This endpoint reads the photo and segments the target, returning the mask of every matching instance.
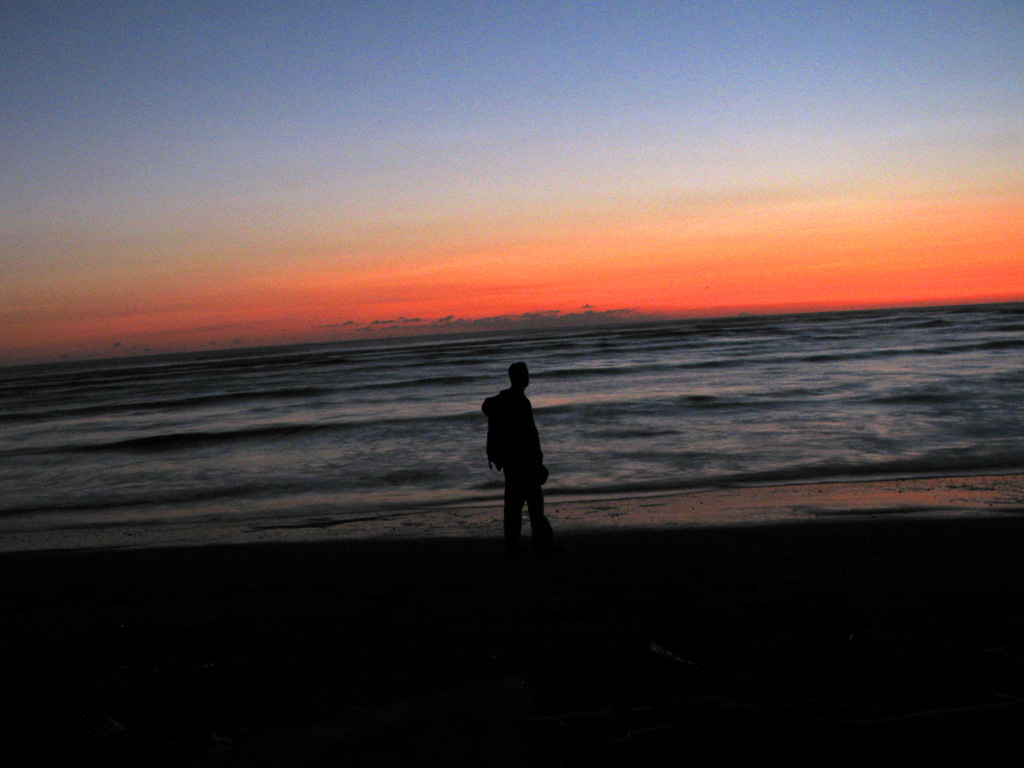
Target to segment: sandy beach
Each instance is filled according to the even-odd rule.
[[[602,766],[625,765],[861,765],[881,759],[936,765],[988,765],[1023,756],[1018,731],[1024,724],[1024,520],[1020,478],[1002,478],[999,498],[979,495],[972,515],[883,514],[867,506],[844,516],[842,495],[819,493],[832,513],[761,525],[566,527],[561,555],[505,558],[496,535],[440,538],[361,539],[150,548],[10,552],[0,555],[4,757],[5,765],[415,765]],[[932,496],[962,501],[976,479],[931,481]],[[777,505],[782,489],[765,489],[761,495]]]

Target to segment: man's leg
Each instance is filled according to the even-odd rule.
[[[505,473],[504,514],[503,521],[505,545],[507,550],[514,551],[518,549],[522,525],[522,509],[525,499],[521,483],[517,477],[506,468]]]
[[[533,545],[536,550],[541,551],[549,550],[553,542],[553,533],[552,528],[544,513],[544,502],[542,490],[540,484],[534,484],[529,490],[526,499],[531,526],[531,532]]]

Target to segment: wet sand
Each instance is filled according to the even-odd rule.
[[[633,766],[862,765],[878,760],[937,765],[986,765],[1024,756],[1019,737],[1024,717],[1024,516],[1005,506],[1003,514],[967,518],[832,517],[754,526],[573,530],[564,535],[565,553],[507,559],[495,537],[309,542],[153,549],[31,552],[0,554],[3,764],[132,765],[342,765]]]

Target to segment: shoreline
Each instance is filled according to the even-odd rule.
[[[915,764],[978,765],[1022,755],[1018,726],[1024,716],[1024,515],[974,517],[831,516],[812,526],[800,521],[774,524],[572,530],[563,555],[504,558],[500,540],[488,537],[341,540],[112,550],[22,552],[0,556],[0,608],[6,618],[0,668],[8,693],[0,707],[10,765],[37,764],[196,766],[393,765],[421,764],[530,766],[697,765],[863,765],[883,754]]]
[[[860,480],[693,489],[686,491],[572,499],[549,496],[545,507],[557,534],[632,527],[667,529],[806,522],[832,517],[967,517],[1024,514],[1024,475],[1012,473]],[[325,512],[284,517],[177,521],[98,525],[80,524],[56,530],[33,530],[29,524],[17,530],[0,532],[0,552],[214,546],[224,544],[290,543],[377,539],[491,538],[501,536],[500,498],[491,503],[421,509],[349,518]]]

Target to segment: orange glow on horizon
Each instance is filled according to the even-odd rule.
[[[57,353],[80,354],[192,348],[210,345],[281,343],[341,338],[376,321],[402,318],[429,321],[450,316],[466,320],[555,310],[574,313],[586,305],[601,310],[626,308],[659,315],[709,314],[748,310],[831,309],[994,300],[1024,300],[1024,201],[869,201],[827,200],[638,213],[527,235],[519,231],[475,245],[456,244],[449,251],[432,244],[424,255],[411,250],[375,267],[330,269],[322,252],[306,261],[298,254],[290,270],[258,274],[225,270],[213,281],[166,285],[116,296],[84,294],[40,309],[5,312],[0,361]]]
[[[608,308],[629,307],[645,312],[676,314],[746,307],[849,307],[969,301],[996,297],[1024,298],[1024,205],[1016,203],[818,203],[766,206],[723,213],[715,217],[649,217],[524,241],[514,241],[436,261],[391,266],[359,275],[321,274],[302,282],[299,291],[330,308],[367,322],[377,317],[455,315],[471,318],[554,309],[571,310],[587,304]]]

